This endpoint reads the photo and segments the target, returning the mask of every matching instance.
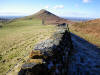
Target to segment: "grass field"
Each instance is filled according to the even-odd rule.
[[[93,44],[94,44],[100,48],[100,24],[98,23],[94,23],[88,22],[84,23],[86,22],[82,23],[77,23],[73,25],[69,26],[71,32],[83,38],[89,42]]]
[[[30,20],[16,20],[10,23],[4,25],[2,26],[4,27],[0,28],[0,75],[4,75],[7,71],[13,67],[15,63],[16,64],[20,59],[22,59],[24,63],[25,60],[24,59],[25,55],[26,57],[33,48],[35,44],[51,36],[52,34],[55,30],[55,26],[45,25],[47,26],[41,25],[41,21],[36,19],[32,19]]]

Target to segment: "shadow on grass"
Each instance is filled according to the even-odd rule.
[[[71,56],[70,57],[69,66],[68,70],[69,68],[68,75],[99,75],[100,73],[100,63],[99,65],[100,61],[100,48],[97,47],[97,46],[90,43],[84,39],[72,33],[71,32],[71,37],[73,45],[74,51],[74,53],[73,51]]]
[[[100,48],[99,48],[95,45],[82,38],[75,34],[71,33],[71,37],[73,41],[74,42],[76,42],[79,46],[89,49],[100,52]],[[73,44],[74,44],[74,43],[73,43]]]

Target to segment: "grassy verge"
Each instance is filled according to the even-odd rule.
[[[36,43],[41,41],[42,40],[43,40],[51,36],[51,34],[55,31],[55,27],[53,26],[48,25],[46,26],[41,25],[41,21],[39,20],[33,19],[35,20],[31,19],[33,20],[20,20],[9,23],[3,26],[0,30],[0,75],[2,75],[6,73],[9,69],[13,67],[13,65],[17,63],[20,59],[23,59],[24,62],[24,57],[28,55],[28,54],[33,48]]]

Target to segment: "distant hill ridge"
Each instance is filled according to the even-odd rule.
[[[37,19],[44,20],[45,24],[55,24],[53,25],[61,23],[65,23],[70,24],[75,22],[73,22],[68,20],[55,15],[55,14],[52,13],[44,9],[43,9],[38,12],[34,14],[29,16],[23,17],[23,19],[31,19],[36,18]]]
[[[96,19],[87,21],[89,23],[96,23],[100,24],[100,18]]]
[[[57,19],[61,18],[52,13],[44,9],[43,9],[38,12],[30,16],[31,17],[33,17],[41,19]]]

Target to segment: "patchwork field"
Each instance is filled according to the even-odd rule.
[[[29,20],[14,20],[13,22],[3,25],[2,29],[1,27],[0,30],[0,75],[4,75],[5,74],[12,68],[20,61],[25,62],[25,57],[27,57],[27,56],[31,51],[36,43],[37,43],[51,36],[54,31],[56,30],[55,27],[56,26],[44,25],[46,26],[42,25],[41,24],[41,20],[36,19],[33,19]]]

